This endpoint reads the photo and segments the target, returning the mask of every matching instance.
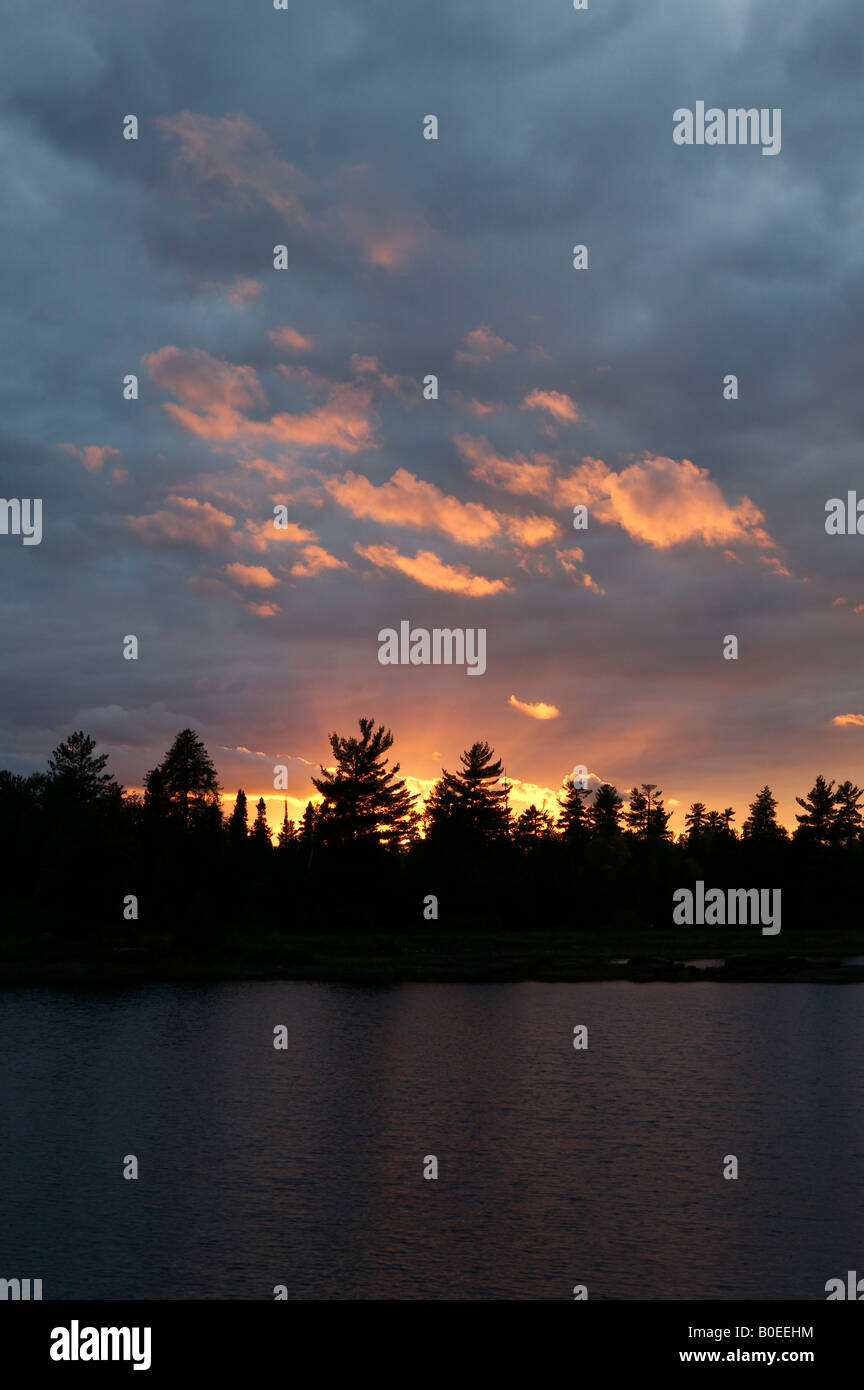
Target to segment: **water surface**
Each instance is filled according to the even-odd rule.
[[[825,1280],[864,1267],[864,1102],[861,1089],[864,989],[814,984],[604,983],[412,984],[373,988],[302,982],[248,982],[218,985],[148,986],[107,993],[26,989],[1,991],[0,1277],[42,1277],[45,1298],[272,1298],[275,1285],[286,1285],[290,1298],[557,1299],[582,1282],[595,1299],[824,1299]],[[139,1158],[139,1180],[122,1179],[124,1156]],[[723,1180],[724,1156],[738,1156],[739,1180]],[[572,1048],[576,1024],[589,1027],[589,1050]],[[439,1159],[438,1181],[422,1178],[426,1155]],[[288,1050],[273,1049],[273,1028],[288,1027]]]

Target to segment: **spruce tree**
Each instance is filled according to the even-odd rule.
[[[590,827],[590,809],[587,803],[588,792],[575,783],[572,779],[568,779],[563,799],[559,796],[558,800],[559,812],[557,827],[558,831],[565,843],[574,844],[582,841],[588,836]]]
[[[146,775],[145,786],[151,796],[157,786],[160,799],[165,801],[171,814],[185,827],[216,822],[219,818],[219,783],[215,769],[204,745],[193,730],[186,728],[177,735],[161,764]]]
[[[604,783],[597,789],[590,810],[590,820],[593,837],[608,838],[620,833],[620,818],[623,801],[616,788],[610,784]]]
[[[228,822],[227,831],[229,842],[235,846],[245,844],[248,832],[248,819],[247,800],[245,792],[242,788],[237,791],[235,803]]]
[[[250,841],[257,850],[271,849],[271,835],[267,819],[267,809],[263,796],[258,799],[256,807],[256,816],[250,832]]]
[[[777,802],[767,784],[758,792],[756,797],[749,807],[749,815],[742,828],[742,835],[745,839],[765,842],[784,839],[788,836],[785,828],[778,823],[776,817]]]

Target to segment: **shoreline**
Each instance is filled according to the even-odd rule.
[[[210,959],[190,954],[123,947],[106,957],[23,958],[0,960],[0,988],[31,987],[104,988],[144,984],[197,984],[271,980],[302,981],[375,986],[400,983],[630,982],[731,983],[864,983],[864,965],[835,956],[730,955],[716,959],[633,955],[625,958],[595,955],[514,950],[418,952],[406,947],[397,952],[363,954],[320,951],[306,959],[226,954]]]

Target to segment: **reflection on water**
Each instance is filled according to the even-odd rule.
[[[362,988],[314,983],[244,983],[213,986],[152,986],[104,995],[27,989],[0,993],[2,1131],[0,1135],[0,1277],[42,1277],[47,1298],[272,1298],[274,1285],[285,1284],[290,1298],[568,1298],[578,1282],[596,1299],[773,1298],[824,1299],[824,1283],[864,1261],[864,1106],[860,1087],[864,989],[824,985],[564,983],[479,985],[423,984]],[[123,1181],[123,1159],[133,1153],[139,1159],[139,1181]],[[721,1177],[726,1154],[739,1157],[739,1181]],[[439,1181],[423,1180],[424,1156],[439,1157]],[[589,1028],[588,1051],[572,1048],[577,1023]],[[274,1050],[273,1029],[286,1024],[289,1048]]]

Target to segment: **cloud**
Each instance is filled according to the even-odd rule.
[[[236,306],[240,307],[258,296],[263,288],[263,282],[249,278],[237,278],[233,283],[227,284],[216,282],[205,282],[205,288],[216,290]]]
[[[165,502],[174,510],[164,510],[141,516],[127,516],[126,521],[129,528],[139,540],[150,542],[169,541],[192,544],[205,549],[213,548],[223,543],[231,534],[235,525],[234,517],[194,498],[170,495]]]
[[[833,717],[832,724],[842,727],[849,726],[864,726],[864,715],[851,713]]]
[[[538,515],[514,516],[503,517],[503,523],[512,540],[524,546],[531,548],[541,546],[558,538],[561,533],[561,526],[551,517]]]
[[[426,241],[429,233],[417,222],[386,222],[380,212],[354,204],[338,208],[338,215],[344,229],[352,241],[359,245],[367,261],[372,265],[392,272],[401,270]]]
[[[516,351],[514,345],[494,333],[488,325],[481,324],[466,335],[462,340],[462,344],[455,354],[455,361],[460,364],[475,367],[487,364],[502,354]]]
[[[291,224],[309,225],[311,220],[301,198],[309,190],[309,182],[299,169],[278,157],[263,129],[246,114],[211,117],[184,110],[175,115],[156,120],[167,137],[177,141],[177,164],[194,172],[202,181],[223,183],[242,203],[260,200],[275,210]]]
[[[346,562],[338,559],[319,545],[306,545],[301,552],[302,558],[291,567],[291,574],[298,577],[311,577],[328,570],[348,568]]]
[[[688,461],[648,455],[617,473],[599,459],[586,458],[580,467],[556,486],[556,498],[563,505],[590,503],[594,517],[602,523],[619,525],[634,540],[661,550],[688,542],[701,542],[708,546],[722,546],[734,541],[768,548],[774,544],[762,525],[763,514],[747,496],[730,506],[717,484],[710,479],[708,471]]]
[[[242,534],[241,543],[258,552],[265,552],[270,545],[285,543],[299,544],[318,541],[317,533],[297,523],[289,522],[277,528],[271,520],[261,522],[248,521]]]
[[[584,561],[584,554],[582,550],[574,547],[569,552],[556,549],[556,556],[564,569],[574,580],[578,584],[600,595],[605,595],[605,591],[587,572],[578,568]]]
[[[275,586],[279,583],[279,579],[263,566],[250,566],[235,562],[224,565],[224,572],[236,583],[245,588],[260,589],[266,590]]]
[[[107,458],[120,456],[120,450],[107,446],[86,446],[81,449],[69,443],[59,443],[57,447],[80,460],[86,470],[93,472],[101,470]],[[123,470],[115,470],[115,481],[122,481],[116,475]]]
[[[554,477],[554,460],[544,455],[534,455],[531,461],[518,452],[512,459],[499,455],[485,437],[458,435],[453,440],[460,455],[470,466],[471,475],[480,481],[514,492],[541,496],[551,493]]]
[[[231,439],[239,433],[243,424],[243,412],[265,405],[264,395],[253,369],[248,366],[236,366],[216,359],[202,349],[182,349],[170,345],[144,357],[143,361],[156,384],[173,394],[181,404],[168,403],[163,407],[184,429],[208,439]]]
[[[154,381],[177,397],[181,404],[166,403],[164,408],[181,427],[205,440],[258,443],[263,440],[312,448],[332,448],[348,453],[378,447],[370,414],[371,396],[369,390],[350,383],[338,383],[330,387],[326,401],[315,410],[296,414],[278,413],[268,421],[248,419],[246,412],[266,406],[266,399],[253,368],[220,362],[201,349],[182,350],[170,345],[144,359]]]
[[[565,393],[552,390],[545,391],[536,389],[526,395],[522,409],[533,409],[544,410],[550,414],[558,421],[564,423],[577,423],[580,418],[578,407],[575,401]]]
[[[316,339],[311,335],[305,335],[287,325],[277,329],[268,331],[268,336],[275,345],[295,351],[304,351],[309,352],[314,350],[316,346]]]
[[[248,611],[259,617],[270,617],[274,616],[280,612],[279,606],[274,603],[261,601],[248,602],[244,605]]]
[[[446,495],[434,484],[421,480],[406,470],[399,468],[388,483],[376,487],[367,477],[349,471],[341,476],[328,479],[325,485],[330,494],[345,508],[355,516],[370,519],[380,523],[437,531],[463,544],[481,547],[490,544],[500,532],[500,523],[496,515],[478,503],[462,502],[455,497]]]
[[[473,597],[487,596],[510,589],[512,585],[508,579],[490,579],[473,574],[465,565],[450,565],[443,562],[434,552],[419,550],[413,558],[403,555],[392,545],[377,545],[365,546],[355,544],[355,551],[379,568],[393,570],[407,575],[423,586],[436,590],[459,593]]]
[[[550,720],[559,717],[561,711],[555,706],[544,702],[530,703],[520,701],[516,696],[511,694],[508,703],[513,707],[531,718],[541,721]]]

